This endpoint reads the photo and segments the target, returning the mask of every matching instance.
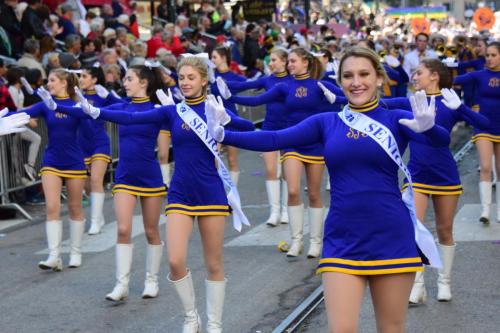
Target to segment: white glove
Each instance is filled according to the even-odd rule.
[[[335,103],[336,97],[336,95],[328,89],[320,82],[317,83],[320,88],[323,92],[326,98],[330,104],[331,104]]]
[[[25,89],[28,94],[32,95],[34,94],[34,90],[33,89],[29,83],[26,79],[25,77],[21,77],[20,80],[21,83]]]
[[[55,110],[57,109],[57,105],[53,99],[50,93],[42,86],[41,87],[37,89],[37,94],[42,100],[47,107],[51,110]]]
[[[395,57],[391,55],[387,55],[383,57],[385,63],[391,67],[398,67],[400,65],[400,61]]]
[[[231,93],[226,83],[221,77],[217,77],[216,81],[217,87],[221,96],[225,99],[229,99],[231,97]]]
[[[451,57],[448,57],[442,60],[443,65],[444,64],[448,67],[453,68],[458,67],[458,63],[457,63],[455,58]]]
[[[462,103],[460,99],[460,98],[455,91],[456,90],[444,88],[441,91],[443,97],[442,102],[445,106],[452,110],[456,110],[459,108]]]
[[[111,90],[111,94],[116,98],[120,99],[122,98],[115,90]]]
[[[220,104],[217,101],[213,95],[208,95],[205,104],[205,113],[207,121],[207,128],[210,134],[217,142],[221,142],[224,138],[224,129],[220,122],[217,118],[218,118],[217,113],[219,113]]]
[[[224,126],[226,125],[231,121],[231,117],[228,115],[226,110],[224,106],[222,98],[218,95],[216,100],[215,96],[211,95],[213,98],[217,103],[217,109],[216,120],[221,124]]]
[[[182,93],[179,88],[174,87],[173,89],[174,93],[173,91],[173,97],[174,97],[178,100],[183,101],[185,99],[183,94]]]
[[[431,97],[430,104],[428,104],[427,99],[426,93],[423,91],[418,91],[414,96],[410,96],[410,102],[412,109],[414,119],[400,119],[399,122],[401,124],[408,127],[417,133],[421,133],[426,131],[430,129],[434,126],[436,113],[435,110],[435,100],[434,96]]]
[[[80,107],[82,108],[83,112],[90,116],[91,118],[96,119],[99,117],[100,113],[100,109],[95,107],[90,104],[81,91],[78,87],[75,87],[75,91],[77,98],[78,99],[80,103]]]
[[[108,97],[109,93],[109,92],[106,88],[99,84],[96,84],[95,87],[94,87],[98,96],[104,99]]]
[[[170,89],[167,90],[167,93],[166,93],[161,89],[157,89],[156,91],[156,95],[158,99],[163,106],[175,105],[175,101],[173,99]]]
[[[30,116],[23,112],[19,112],[7,117],[3,117],[9,112],[8,108],[3,108],[5,109],[0,110],[0,136],[9,134],[14,133],[22,132],[26,130],[26,128],[21,126],[25,125],[29,122]]]
[[[339,62],[337,59],[334,59],[332,63],[332,69],[334,73],[333,75],[329,75],[329,78],[334,79],[332,80],[338,81]]]

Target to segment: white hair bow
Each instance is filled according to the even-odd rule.
[[[97,68],[101,66],[100,62],[97,61],[93,63],[92,67]]]
[[[81,69],[77,70],[69,69],[65,68],[64,70],[67,72],[74,74],[81,74],[82,72],[82,70]]]
[[[316,57],[322,57],[326,55],[323,53],[315,52],[311,52],[312,55]]]
[[[199,53],[197,54],[185,53],[180,56],[182,57],[194,57],[202,59],[204,61],[208,68],[208,78],[211,83],[215,82],[215,75],[214,70],[216,66],[210,59],[208,53]]]
[[[165,74],[170,75],[172,74],[172,71],[161,64],[159,61],[155,60],[145,60],[144,65],[145,66],[151,69],[154,68],[160,68]]]

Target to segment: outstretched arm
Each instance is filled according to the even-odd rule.
[[[245,90],[252,89],[264,89],[265,80],[268,78],[264,77],[263,77],[256,80],[251,81],[249,80],[241,82],[239,81],[226,81],[226,83],[232,93],[237,93]]]
[[[256,106],[269,103],[276,102],[283,102],[285,99],[287,93],[287,89],[286,85],[280,83],[264,93],[257,96],[238,96],[232,95],[229,100],[237,104],[252,106]]]
[[[390,109],[399,109],[411,111],[411,106],[408,98],[404,97],[398,97],[394,98],[383,98],[380,100],[382,105],[384,105],[385,108]]]
[[[253,131],[255,130],[255,126],[252,122],[248,120],[238,116],[229,110],[226,109],[227,114],[230,116],[231,120],[227,125],[226,128],[230,130],[239,131]]]
[[[434,125],[429,129],[425,131],[418,133],[406,126],[400,123],[399,125],[400,129],[405,137],[409,140],[425,144],[436,147],[442,147],[449,146],[450,142],[450,135],[446,129],[438,125]],[[412,113],[404,111],[401,111],[403,116],[399,119],[412,119],[413,117]]]
[[[250,150],[259,151],[274,151],[286,148],[298,147],[319,142],[322,142],[322,128],[325,117],[323,113],[308,118],[296,125],[286,129],[277,131],[263,131],[241,132],[236,132],[225,130],[224,139],[221,143]]]
[[[459,108],[456,111],[459,115],[461,119],[465,121],[471,125],[480,129],[484,129],[490,125],[490,122],[488,118],[477,112],[472,111],[470,108],[463,104],[461,104]]]

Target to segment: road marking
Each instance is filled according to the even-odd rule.
[[[497,220],[496,213],[491,214],[490,225],[485,225],[478,220],[481,212],[481,204],[465,204],[459,211],[455,217],[454,222],[454,237],[455,241],[489,241],[500,240],[500,223],[496,222]],[[491,211],[496,212],[496,205],[491,205]]]
[[[116,238],[117,222],[113,220],[113,222],[105,224],[100,234],[91,236],[86,233],[84,234],[82,244],[82,253],[88,253],[103,252],[108,250],[116,245]],[[133,238],[144,233],[144,228],[142,220],[142,215],[134,215],[133,218],[132,238]],[[70,253],[70,238],[62,242],[61,253]],[[166,218],[163,214],[160,218],[160,225],[165,224]],[[48,254],[48,248],[37,252],[35,254]],[[64,228],[69,228],[69,223],[64,222]]]

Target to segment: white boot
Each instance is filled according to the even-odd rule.
[[[500,182],[497,182],[496,185],[496,196],[497,214],[497,222],[500,222]]]
[[[76,268],[81,266],[82,257],[81,252],[82,239],[83,237],[85,226],[85,220],[81,221],[70,220],[69,219],[70,225],[70,255],[69,268]]]
[[[409,299],[409,303],[414,305],[424,303],[426,300],[427,295],[425,287],[424,278],[424,271],[418,271],[420,272],[416,272],[415,280],[413,285]]]
[[[270,215],[266,223],[268,225],[273,227],[277,225],[280,219],[280,180],[266,180],[266,187],[268,198],[269,203],[271,208]]]
[[[497,181],[496,163],[495,159],[495,155],[493,155],[492,158],[492,182],[494,187],[495,185],[495,184]]]
[[[191,273],[188,269],[187,275],[179,280],[175,281],[171,280],[169,275],[167,278],[174,286],[178,294],[183,306],[185,313],[184,317],[184,321],[182,333],[201,333],[201,319],[197,311],[196,306],[196,302],[194,289],[192,279]]]
[[[232,180],[236,187],[237,185],[238,187],[239,175],[240,175],[240,171],[230,171],[230,176]]]
[[[133,244],[116,244],[116,278],[117,282],[112,292],[106,295],[106,299],[112,301],[117,301],[124,300],[128,297],[129,289],[129,281],[132,261],[133,249]]]
[[[105,197],[105,193],[91,192],[90,194],[91,216],[91,224],[90,228],[88,232],[89,235],[94,235],[100,233],[101,230],[105,222],[103,214],[103,208]]]
[[[303,222],[304,212],[304,206],[305,205],[301,204],[297,206],[288,206],[289,222],[290,231],[292,240],[289,251],[287,253],[287,257],[296,257],[302,253],[303,249],[303,228],[304,220]]]
[[[62,221],[58,220],[52,221],[47,221],[45,227],[46,225],[46,231],[49,253],[48,258],[44,261],[39,261],[38,267],[45,270],[52,269],[55,271],[62,271],[62,262],[61,258],[60,253],[62,238]]]
[[[225,294],[225,290],[227,279],[224,279],[224,281],[215,281],[205,280],[206,288],[206,302],[208,322],[207,323],[207,333],[222,333],[222,319],[224,303]]]
[[[287,183],[283,178],[281,181],[281,210],[280,219],[281,223],[285,224],[289,223],[288,208],[288,190]]]
[[[147,250],[146,267],[146,272],[145,287],[142,296],[144,298],[153,298],[157,297],[159,291],[158,280],[158,273],[160,269],[161,261],[163,250],[163,244],[157,245],[148,244]]]
[[[163,182],[165,185],[169,186],[170,182],[170,164],[160,164],[160,166]]]
[[[451,271],[452,269],[456,245],[452,245],[450,246],[439,244],[439,247],[443,264],[443,268],[439,270],[438,279],[438,290],[437,297],[438,301],[444,302],[452,300],[451,289]]]
[[[490,212],[492,197],[492,183],[490,182],[484,181],[480,181],[479,184],[481,206],[482,210],[479,221],[483,223],[488,224],[490,219]]]
[[[309,250],[307,256],[309,258],[318,258],[321,254],[323,237],[324,217],[324,207],[318,208],[313,208],[309,207],[309,215],[310,237],[310,245]]]

